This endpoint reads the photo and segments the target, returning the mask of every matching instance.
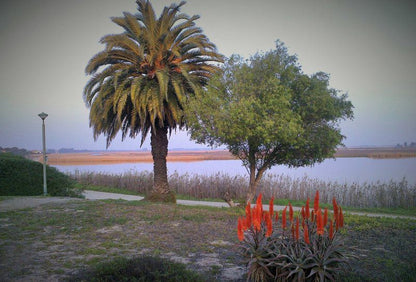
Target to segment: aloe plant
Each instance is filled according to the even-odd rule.
[[[322,211],[319,206],[319,192],[316,192],[313,208],[309,209],[309,198],[306,203],[306,207],[302,207],[302,225],[299,217],[295,218],[290,204],[289,207],[289,221],[287,221],[286,207],[283,211],[279,222],[278,213],[273,211],[273,200],[270,200],[269,211],[263,211],[260,194],[253,209],[247,204],[245,217],[240,217],[238,223],[239,251],[248,270],[247,277],[249,281],[324,281],[329,280],[334,281],[342,268],[348,265],[342,240],[338,235],[339,229],[343,227],[343,216],[342,209],[333,199],[334,210],[333,219],[328,219],[328,210]]]

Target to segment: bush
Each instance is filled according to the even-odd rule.
[[[301,216],[295,216],[291,205],[289,203],[289,221],[287,221],[287,206],[282,212],[279,225],[279,214],[273,212],[273,198],[270,202],[269,211],[263,211],[261,200],[262,196],[260,193],[256,205],[253,210],[249,204],[246,208],[246,216],[238,219],[238,237],[240,241],[238,248],[248,269],[247,278],[252,281],[318,281],[335,280],[343,268],[348,265],[342,242],[337,234],[339,230],[343,225],[343,215],[341,207],[333,199],[334,211],[333,219],[328,219],[328,210],[322,211],[319,206],[319,195],[317,191],[313,208],[310,212],[309,198],[306,203],[306,207],[302,207]]]
[[[5,153],[7,154],[0,154],[0,196],[28,196],[43,195],[43,166],[41,163],[29,160],[25,158]],[[47,166],[47,186],[48,194],[52,196],[79,196],[80,192],[74,189],[75,181],[68,176],[60,172],[55,168]]]
[[[183,281],[204,281],[198,274],[186,269],[185,265],[179,263],[175,263],[165,259],[146,256],[130,259],[122,258],[118,258],[112,261],[101,264],[96,267],[93,270],[81,272],[68,281],[98,281],[102,282],[119,281]]]

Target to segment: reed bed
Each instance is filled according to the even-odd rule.
[[[265,199],[269,199],[273,196],[277,199],[305,200],[313,197],[316,190],[320,191],[321,202],[330,204],[334,196],[342,206],[362,208],[411,208],[416,206],[416,184],[409,184],[406,180],[385,182],[343,183],[324,181],[307,177],[292,177],[285,175],[266,174],[259,185],[257,193],[262,193]],[[180,174],[175,171],[169,178],[169,185],[176,193],[198,199],[222,199],[227,191],[233,199],[244,201],[248,190],[248,178],[241,176],[233,176],[223,173],[219,173],[211,175],[191,174]],[[81,184],[90,185],[116,187],[145,194],[152,189],[153,173],[146,171],[139,172],[130,171],[122,174],[109,174],[93,172],[76,172],[70,176]]]

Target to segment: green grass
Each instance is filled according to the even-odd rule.
[[[414,281],[416,274],[416,251],[415,247],[416,243],[416,220],[406,219],[382,218],[371,218],[363,216],[347,215],[345,217],[345,228],[341,234],[344,239],[345,245],[350,247],[359,258],[351,261],[352,271],[343,274],[342,281]]]
[[[401,208],[361,208],[345,207],[346,212],[347,211],[353,211],[367,213],[388,214],[406,216],[412,216],[416,217],[416,207],[408,208],[409,209]]]
[[[128,195],[133,195],[144,196],[144,194],[138,193],[134,191],[121,188],[104,186],[90,185],[81,184],[77,183],[76,186],[78,188],[84,190],[98,191],[101,192],[114,193]]]
[[[342,206],[342,210],[349,212],[359,212],[363,213],[384,214],[396,215],[407,216],[416,216],[416,207],[408,208],[409,209],[401,208],[366,208],[346,207]],[[292,206],[301,207],[306,205],[306,201],[293,200],[287,199],[275,199],[274,202],[275,205],[279,205],[286,206],[290,202]],[[332,211],[332,204],[320,203],[320,208],[327,208]],[[310,200],[310,205],[313,205],[313,199]],[[263,201],[263,204],[269,204],[265,201]]]
[[[416,217],[416,207],[408,208],[409,209],[401,208],[364,208],[346,207],[342,206],[343,210],[349,212],[360,212],[364,213],[385,214],[405,216],[411,216]],[[136,195],[143,196],[145,195],[129,190],[120,188],[112,187],[89,185],[85,185],[77,184],[77,187],[85,190],[89,190],[105,192],[124,194],[129,195]],[[285,199],[275,199],[274,202],[275,205],[287,206],[290,202],[294,207],[298,207],[305,206],[306,201],[295,200]],[[198,199],[198,198],[186,195],[176,195],[176,198],[182,200],[204,201],[213,202],[224,202],[224,199],[214,198],[210,198]],[[321,208],[325,208],[332,209],[332,204],[320,203]],[[244,204],[244,200],[237,200],[236,203]],[[267,200],[263,200],[263,204],[266,205],[269,203]],[[313,205],[313,199],[310,200],[310,205]]]
[[[78,201],[65,204],[46,205],[33,209],[5,212],[0,213],[0,224],[4,224],[1,240],[1,254],[4,260],[0,274],[0,280],[24,279],[25,275],[39,268],[40,273],[55,273],[61,275],[60,268],[66,271],[59,280],[64,280],[65,275],[83,270],[95,274],[112,272],[118,269],[124,269],[131,257],[135,257],[144,250],[150,255],[164,255],[170,252],[185,258],[191,254],[219,254],[222,264],[238,263],[234,245],[237,241],[236,226],[237,218],[243,213],[242,209],[202,207],[194,207],[166,204],[157,204],[146,202],[133,202],[113,200],[103,201]],[[374,218],[345,214],[345,227],[341,233],[348,251],[353,252],[360,259],[351,261],[352,270],[342,274],[342,281],[408,281],[412,281],[416,275],[415,263],[416,259],[416,220],[387,218]],[[224,269],[212,267],[201,272],[205,275],[212,280]],[[211,243],[220,240],[230,242],[230,245],[220,245]],[[121,265],[114,262],[121,256],[126,258]],[[189,268],[200,270],[200,266],[190,263]],[[89,281],[92,276],[80,276]],[[24,259],[25,264],[15,263]]]

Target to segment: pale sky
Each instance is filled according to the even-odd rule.
[[[297,55],[305,73],[310,74],[319,71],[329,72],[331,87],[347,92],[355,108],[355,119],[341,124],[342,133],[348,137],[344,142],[346,146],[375,145],[392,145],[405,142],[416,142],[416,1],[389,0],[190,0],[181,10],[189,15],[201,15],[196,22],[223,55],[229,56],[234,53],[247,57],[259,51],[266,51],[274,48],[275,39],[283,41],[289,49],[289,53]],[[109,19],[113,16],[121,16],[123,11],[136,12],[135,0],[1,0],[0,5],[0,146],[41,149],[42,144],[40,111],[50,114],[46,120],[46,146],[53,149],[66,148],[105,150],[105,136],[94,142],[88,119],[89,111],[82,100],[82,91],[88,79],[84,71],[86,64],[92,56],[103,49],[104,45],[99,44],[99,39],[106,34],[121,33],[121,29]],[[179,132],[170,137],[170,148],[201,148],[190,140],[185,132]],[[127,139],[122,143],[120,138],[113,141],[110,150],[139,150],[140,138]],[[174,1],[154,0],[153,5],[158,14]],[[150,148],[149,141],[142,148]]]

